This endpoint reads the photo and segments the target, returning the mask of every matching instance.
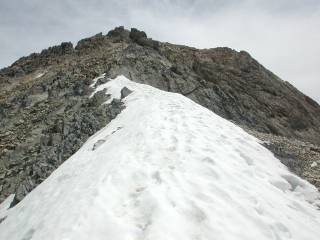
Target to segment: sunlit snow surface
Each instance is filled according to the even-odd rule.
[[[314,187],[292,174],[267,150],[259,144],[257,140],[238,127],[181,95],[158,90],[149,86],[132,82],[121,76],[100,86],[95,91],[107,88],[107,92],[116,98],[120,98],[120,89],[125,86],[134,91],[124,100],[126,107],[117,118],[89,139],[78,152],[69,159],[44,182],[15,207],[8,212],[8,216],[0,225],[0,240],[6,240],[86,240],[90,239],[131,240],[189,240],[213,239],[218,240],[240,240],[287,239],[320,240],[320,211],[316,209],[316,200],[319,196]]]

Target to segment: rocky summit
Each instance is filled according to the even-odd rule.
[[[101,33],[79,41],[75,47],[70,43],[64,43],[20,59],[10,66],[0,71],[0,202],[9,195],[15,193],[13,205],[20,201],[34,188],[44,180],[62,163],[78,150],[87,139],[117,116],[125,108],[122,99],[130,94],[130,89],[121,89],[122,98],[106,102],[109,96],[102,90],[91,97],[93,90],[92,84],[96,87],[119,75],[123,75],[133,81],[150,85],[165,91],[180,93],[217,114],[235,123],[256,137],[280,159],[290,170],[304,178],[319,188],[320,182],[320,106],[313,100],[262,66],[246,52],[223,47],[208,49],[201,49],[161,42],[149,38],[145,32],[135,29],[127,30],[122,27],[117,27],[105,35]]]

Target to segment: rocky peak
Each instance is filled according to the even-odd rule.
[[[130,38],[129,37],[130,33],[131,32],[127,30],[122,26],[121,26],[114,28],[115,29],[109,31],[107,34],[108,37],[113,38],[119,38],[121,40]]]

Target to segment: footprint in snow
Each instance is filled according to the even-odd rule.
[[[96,150],[96,149],[102,145],[106,140],[102,139],[99,140],[95,143],[94,144],[92,148],[92,151]]]
[[[92,151],[96,150],[96,149],[102,145],[102,144],[106,142],[106,141],[105,139],[101,139],[99,140],[95,143],[94,144],[92,148]],[[110,135],[106,136],[106,138],[118,131],[124,127],[117,127],[117,128],[116,130],[112,131]]]

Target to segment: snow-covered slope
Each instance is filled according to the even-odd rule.
[[[179,94],[167,93],[148,86],[132,82],[120,75],[115,79],[99,86],[96,91],[106,88],[113,97],[120,98],[120,90],[125,86],[134,91],[123,100],[126,106],[122,113],[107,126],[89,139],[78,152],[69,159],[44,182],[15,207],[6,212],[7,216],[0,225],[0,240],[7,240],[80,240],[85,239],[138,240],[142,239],[163,240],[238,239],[291,239],[316,240],[320,239],[320,211],[315,209],[319,196],[316,190],[312,185],[290,173],[271,153],[259,144],[257,140],[236,126]]]

